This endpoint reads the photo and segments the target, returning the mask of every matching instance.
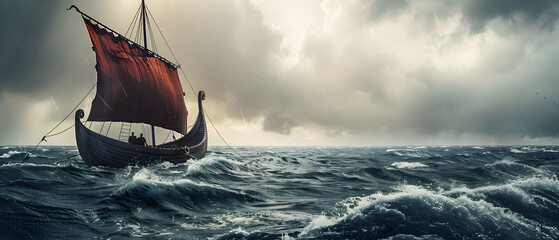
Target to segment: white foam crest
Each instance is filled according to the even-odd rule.
[[[400,156],[404,156],[403,155],[400,151],[404,150],[406,149],[387,149],[386,152],[393,153],[396,155]]]
[[[230,230],[229,234],[224,235],[226,236],[232,234],[238,235],[242,235],[244,237],[248,236],[254,233],[258,233],[262,231],[256,230],[254,230],[249,232],[245,230],[240,226],[238,228],[231,230]]]
[[[494,191],[506,191],[521,197],[523,201],[529,204],[536,204],[531,196],[517,186],[554,188],[554,191],[559,192],[559,185],[556,178],[553,182],[539,178],[532,178],[517,181],[503,186],[489,186],[472,189],[464,188],[455,189],[447,192],[441,191],[437,192],[425,189],[419,186],[407,185],[399,187],[397,192],[384,194],[378,193],[363,197],[352,197],[338,203],[344,210],[336,216],[331,216],[321,215],[311,221],[301,232],[297,237],[304,237],[313,231],[351,220],[358,216],[363,216],[363,211],[376,207],[377,209],[395,211],[395,213],[402,214],[405,219],[405,214],[397,209],[386,209],[388,203],[394,202],[407,199],[416,199],[430,205],[429,209],[438,214],[444,215],[444,211],[449,211],[449,207],[459,209],[468,215],[464,218],[474,221],[480,217],[491,218],[496,224],[499,222],[507,222],[512,223],[516,226],[528,229],[533,229],[541,225],[529,219],[524,218],[521,214],[516,213],[505,208],[496,206],[478,197],[480,193]],[[451,197],[451,194],[466,193],[456,197]]]
[[[228,219],[228,221],[236,225],[248,225],[253,224],[260,221],[253,218],[248,217],[244,217],[240,216],[239,217],[235,217]]]
[[[394,154],[398,156],[405,157],[423,158],[432,157],[440,157],[439,155],[430,153],[426,151],[419,149],[411,149],[407,148],[409,149],[387,149],[386,152]]]
[[[11,162],[6,164],[0,165],[0,167],[19,167],[24,166],[41,167],[57,167],[57,166],[46,164],[40,164],[25,162],[27,163],[15,163]]]
[[[0,158],[9,158],[16,154],[24,153],[19,151],[13,150],[11,150],[7,153],[2,154],[2,156],[0,156]]]
[[[295,240],[297,239],[288,235],[290,234],[286,233],[283,233],[281,237],[281,240]]]
[[[145,239],[143,238],[152,239],[156,236],[159,237],[164,236],[168,236],[174,234],[170,230],[160,227],[156,224],[151,226],[145,225],[132,221],[128,222],[122,218],[118,218],[115,224],[118,226],[118,231],[129,230],[131,231],[131,237],[138,238]],[[156,228],[157,230],[156,232],[152,232],[151,228]],[[172,239],[171,237],[167,239]]]
[[[514,153],[528,153],[525,151],[513,148],[512,150],[511,148],[511,152]]]
[[[395,168],[402,169],[412,169],[416,168],[427,167],[427,165],[417,162],[395,162],[390,165],[390,166],[397,167]]]
[[[519,153],[517,154],[526,153],[545,152],[557,153],[558,151],[554,149],[548,149],[544,147],[539,148],[537,147],[521,147],[520,150],[517,146],[517,148],[511,148],[510,152],[511,151],[513,153]]]
[[[249,214],[233,213],[227,213],[225,214],[215,215],[213,218],[219,225],[224,226],[232,226],[230,225],[237,226],[258,225],[262,223],[254,216],[248,215]]]
[[[274,219],[281,219],[284,221],[297,221],[307,219],[307,220],[311,220],[313,216],[309,213],[294,211],[265,211],[264,214]]]
[[[178,225],[185,230],[190,230],[197,229],[201,230],[214,229],[220,229],[226,227],[226,225],[224,224],[206,223],[200,224],[186,223],[182,223]]]
[[[506,158],[499,160],[493,163],[487,164],[485,165],[488,166],[492,166],[505,164],[503,165],[512,165],[517,164],[517,163],[509,158]]]
[[[248,236],[250,233],[243,229],[240,226],[236,229],[234,229],[229,232],[230,233],[236,234],[240,234],[246,236]]]
[[[331,226],[349,219],[353,219],[354,217],[362,214],[362,211],[370,207],[389,200],[399,198],[405,195],[409,195],[411,193],[401,192],[385,195],[381,193],[374,194],[364,197],[351,197],[339,203],[341,205],[345,208],[345,212],[337,216],[330,216],[322,215],[312,220],[310,224],[304,228],[298,236],[299,237],[303,237],[315,230]],[[424,193],[428,193],[428,191],[423,189],[418,189],[423,191]]]
[[[444,193],[447,195],[450,194],[455,194],[466,195],[469,197],[483,197],[484,194],[489,193],[505,193],[509,196],[514,195],[520,198],[524,204],[529,205],[535,205],[533,198],[527,193],[519,187],[512,184],[505,184],[507,185],[493,186],[486,186],[473,189],[462,187],[456,188]]]
[[[143,184],[160,185],[170,186],[183,185],[193,185],[199,187],[208,187],[222,190],[227,191],[231,191],[218,186],[206,183],[200,182],[195,182],[188,179],[180,179],[164,178],[154,173],[150,170],[146,168],[143,168],[133,175],[132,181],[128,182],[116,190],[115,193],[129,189]]]
[[[169,183],[171,181],[165,181],[158,175],[154,173],[150,170],[146,168],[143,168],[141,169],[133,175],[132,180],[136,181],[139,180],[151,180],[157,182],[165,183]]]
[[[126,229],[130,229],[132,230],[132,234],[130,234],[134,237],[144,237],[149,235],[151,233],[149,233],[145,231],[144,230],[145,227],[143,227],[137,223],[128,223],[122,228]]]
[[[315,230],[320,229],[331,226],[339,222],[345,220],[343,219],[338,219],[330,217],[324,216],[326,215],[322,215],[312,220],[301,232],[298,236],[299,238],[304,237],[310,233]]]
[[[164,161],[166,162],[159,163],[161,164],[156,165],[157,167],[163,169],[167,169],[172,168],[177,166],[177,165],[170,162]]]
[[[523,203],[532,205],[537,207],[538,205],[536,199],[546,202],[559,208],[559,203],[537,195],[532,195],[526,192],[526,190],[537,189],[543,189],[550,190],[556,193],[559,193],[559,182],[556,176],[552,175],[554,176],[548,177],[543,177],[541,176],[522,179],[518,179],[509,183],[503,185],[495,186],[487,186],[474,189],[460,188],[454,189],[448,192],[449,194],[453,193],[462,192],[466,194],[476,195],[478,196],[481,194],[489,192],[497,192],[501,193],[506,191],[509,195],[510,194],[516,195],[522,198]]]
[[[536,173],[543,174],[547,173],[546,172],[546,171],[541,169],[535,168],[531,166],[519,163],[507,157],[507,158],[502,159],[493,163],[487,164],[484,165],[493,167],[501,165],[514,166],[514,165],[521,166],[530,170]]]
[[[187,175],[191,175],[200,173],[204,167],[209,166],[216,164],[220,162],[226,162],[238,166],[243,165],[243,163],[232,160],[229,159],[221,156],[209,156],[200,160],[196,160],[191,162],[188,166],[187,171]]]

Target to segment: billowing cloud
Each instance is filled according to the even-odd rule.
[[[555,123],[559,120],[558,73],[555,64],[559,55],[558,32],[555,27],[559,8],[555,1],[421,1],[356,0],[292,1],[201,1],[147,1],[151,9],[192,85],[207,92],[206,106],[213,121],[236,144],[359,144],[546,143],[555,142],[559,129]],[[51,108],[40,115],[45,128],[61,117],[56,108],[63,112],[72,108],[94,82],[94,57],[87,34],[79,17],[64,10],[72,3],[117,30],[125,30],[137,6],[137,2],[117,1],[76,1],[42,4],[36,0],[2,2],[1,10],[12,9],[1,16],[2,23],[13,22],[0,30],[1,51],[8,53],[0,59],[0,109],[3,113],[1,131],[10,133],[0,137],[0,144],[11,143],[24,124],[16,120],[22,116],[31,116],[28,109]],[[186,79],[182,77],[189,106],[196,106]],[[20,11],[36,13],[30,18],[17,18]],[[172,58],[161,42],[158,47],[162,55]],[[115,9],[131,9],[129,14],[117,14]],[[190,108],[191,116],[197,110]]]
[[[300,81],[296,84],[306,89],[306,97],[282,113],[288,116],[302,116],[296,124],[317,123],[328,129],[348,130],[354,134],[368,133],[372,136],[406,134],[413,138],[419,136],[438,136],[442,134],[491,136],[498,139],[509,138],[535,138],[556,136],[558,127],[550,123],[558,119],[559,99],[552,96],[556,88],[556,71],[550,64],[555,58],[549,51],[557,47],[551,36],[557,36],[555,30],[548,27],[554,25],[556,4],[552,1],[534,2],[528,7],[517,1],[466,1],[447,6],[440,2],[410,2],[360,1],[324,1],[321,6],[325,14],[323,29],[306,36],[302,48],[296,54],[300,62],[287,71],[290,78],[295,75]],[[533,29],[534,23],[542,27]]]

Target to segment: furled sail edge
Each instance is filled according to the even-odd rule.
[[[107,32],[112,33],[118,35],[115,37],[118,37],[143,50],[146,51],[148,55],[158,58],[175,69],[180,68],[180,65],[178,65],[170,61],[154,52],[135,42],[118,33],[107,26],[86,14],[81,11],[74,5],[72,5],[68,10],[75,8],[77,12],[81,14],[83,18],[90,21],[94,24],[100,25],[100,26],[104,28]]]

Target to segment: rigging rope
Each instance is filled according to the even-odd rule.
[[[75,124],[73,124],[73,125],[69,127],[64,130],[57,133],[55,133],[50,135],[44,136],[46,137],[50,137],[58,135],[63,133],[67,131],[75,126]]]
[[[167,139],[168,139],[172,132],[172,130],[169,131],[167,136],[163,142],[164,143],[166,143]]]
[[[99,132],[101,135],[105,124],[105,122],[103,122],[100,130]]]
[[[140,39],[140,32],[141,32],[143,28],[142,27],[141,20],[136,21],[138,22],[137,26],[138,24],[136,35],[134,39],[134,42],[139,43],[138,39]],[[131,34],[132,36],[132,33]]]
[[[181,72],[187,81],[191,89],[196,97],[198,97],[198,95],[196,91],[190,81],[188,77],[180,66],[179,62],[174,53],[170,47],[166,39],[158,25],[155,19],[152,15],[148,8],[146,6],[146,11],[153,20],[165,43],[172,55],[174,59],[177,63]],[[228,147],[230,149],[239,156],[243,158],[248,159],[247,158],[239,153],[229,145],[229,144],[224,138],[219,131],[211,119],[209,115],[205,109],[203,109],[204,113],[207,117],[212,126],[221,139]]]
[[[106,137],[109,133],[112,123],[113,122],[110,122],[106,133],[105,135]]]
[[[157,28],[163,39],[166,44],[166,45],[171,53],[175,61],[180,66],[179,62],[170,47],[170,46],[164,36],[155,19],[152,15],[150,10],[146,6],[146,9],[149,15],[153,20]]]
[[[149,33],[151,42],[152,42],[152,48],[155,53],[158,53],[156,44],[155,39],[151,25],[150,19],[149,16],[146,20],[147,25],[146,27],[148,31],[145,31]],[[146,12],[147,10],[148,9],[146,5]],[[146,45],[147,47],[147,44]]]
[[[139,15],[140,10],[141,8],[141,4],[140,6],[135,14],[133,19],[128,28],[125,34],[125,37],[129,37],[127,35],[131,27],[134,26],[130,32],[131,33],[130,38],[132,38],[133,32],[135,28],[135,24],[133,24],[137,21],[136,20]]]
[[[48,132],[47,132],[33,149],[29,152],[26,155],[22,162],[23,164],[26,160],[30,159],[30,155],[35,151],[40,144],[44,141],[46,142],[46,137],[57,135],[68,130],[69,128],[59,133],[54,134],[52,135],[48,135],[50,134],[64,122],[77,108],[83,102],[96,86],[97,84],[96,82],[92,87],[87,93],[80,101],[70,112],[68,115],[53,128]]]

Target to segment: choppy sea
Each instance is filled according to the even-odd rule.
[[[461,146],[391,147],[234,147],[243,157],[224,147],[211,147],[206,158],[177,165],[163,164],[146,167],[133,166],[122,169],[87,167],[79,157],[64,159],[77,153],[76,147],[42,147],[35,151],[28,162],[20,163],[30,147],[0,146],[0,239],[301,239],[559,239],[559,147],[541,146]]]

